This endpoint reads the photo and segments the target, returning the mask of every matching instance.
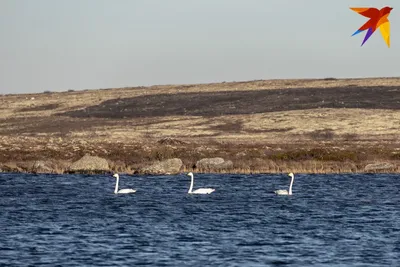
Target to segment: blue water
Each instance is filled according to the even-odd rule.
[[[140,265],[163,266],[400,266],[400,176],[387,174],[365,175],[296,175],[292,196],[275,196],[272,192],[276,189],[286,189],[290,178],[286,175],[225,175],[195,174],[195,188],[212,187],[217,190],[211,195],[187,195],[190,177],[184,175],[168,176],[121,176],[120,188],[134,188],[138,190],[136,194],[122,195],[113,194],[115,180],[112,176],[0,174],[0,266],[136,266]]]

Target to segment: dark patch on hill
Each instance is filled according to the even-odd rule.
[[[107,100],[98,105],[88,107],[84,109],[65,112],[57,114],[67,116],[81,118],[87,117],[104,118],[131,118],[165,116],[204,116],[208,117],[225,115],[248,114],[295,110],[300,110],[320,108],[353,108],[376,109],[400,109],[400,87],[384,87],[380,86],[366,87],[351,86],[351,87],[317,88],[305,88],[238,91],[218,92],[190,93],[166,94],[149,95],[129,98]]]

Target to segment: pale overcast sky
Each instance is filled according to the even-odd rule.
[[[400,76],[400,5],[396,6],[397,0],[247,0],[0,0],[0,93],[16,93],[89,89],[165,84],[199,83],[252,80],[256,79]],[[391,23],[391,48],[387,48],[379,30],[360,48],[365,33],[350,37],[368,19],[348,9],[350,7],[375,6],[379,8],[387,5],[394,7],[389,19]]]

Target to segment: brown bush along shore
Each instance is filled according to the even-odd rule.
[[[34,94],[9,94],[0,96],[0,167],[1,171],[35,172],[35,166],[40,162],[45,165],[44,172],[67,173],[69,165],[86,154],[105,158],[109,163],[111,172],[137,172],[155,161],[179,157],[184,162],[181,171],[195,171],[242,173],[279,173],[283,172],[318,173],[400,172],[400,78],[338,79],[328,78],[324,79],[285,80],[265,80],[188,85],[171,85],[59,92],[46,92]],[[233,168],[213,170],[193,169],[197,160],[211,157],[220,157],[233,162]],[[384,163],[391,167],[377,169],[364,169],[367,164]]]

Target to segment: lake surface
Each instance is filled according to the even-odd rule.
[[[143,265],[160,266],[400,266],[400,176],[396,174],[352,175],[317,175],[295,174],[293,196],[277,196],[272,193],[276,189],[287,189],[290,179],[287,175],[225,175],[195,174],[195,189],[201,187],[212,187],[217,190],[210,195],[187,195],[191,178],[183,174],[174,176],[120,176],[120,188],[136,188],[137,194],[113,194],[115,177],[100,175],[56,175],[0,174],[0,266],[133,266]]]

